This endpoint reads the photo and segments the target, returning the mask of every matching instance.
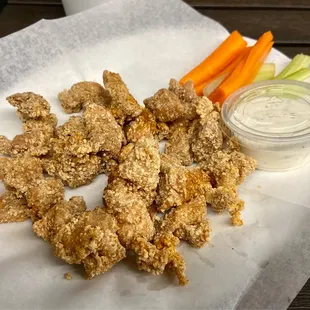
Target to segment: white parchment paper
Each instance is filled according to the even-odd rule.
[[[35,236],[31,229],[31,222],[0,225],[0,309],[234,309],[285,309],[310,276],[310,219],[309,164],[301,169],[283,173],[256,172],[240,187],[240,195],[246,202],[243,228],[234,228],[229,225],[228,216],[209,213],[213,231],[211,243],[199,251],[183,244],[179,248],[187,263],[187,274],[191,283],[185,287],[177,287],[175,279],[165,275],[157,277],[138,271],[133,261],[129,258],[115,266],[109,272],[90,281],[84,280],[82,269],[78,266],[70,266],[53,256],[50,246]],[[228,32],[219,24],[200,15],[179,0],[111,0],[98,7],[79,14],[58,20],[40,22],[26,29],[0,40],[0,133],[12,137],[21,132],[21,125],[15,114],[15,109],[5,103],[5,97],[15,92],[31,91],[41,94],[49,101],[61,124],[69,118],[64,114],[57,99],[58,92],[81,80],[91,80],[101,82],[102,69],[109,69],[120,73],[139,102],[162,87],[166,87],[171,77],[179,78],[207,55],[227,36]],[[66,196],[84,195],[90,209],[101,204],[102,191],[106,183],[106,177],[102,174],[89,186],[67,191]],[[274,50],[269,58],[282,66],[288,59]],[[69,272],[74,276],[71,281],[64,280],[63,274]]]

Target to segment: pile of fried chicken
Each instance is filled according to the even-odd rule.
[[[198,97],[190,82],[182,85],[172,78],[168,89],[161,89],[153,96],[144,100],[145,107],[140,106],[118,74],[104,70],[103,77],[104,86],[94,82],[80,82],[61,92],[58,96],[65,113],[82,112],[81,116],[71,116],[66,123],[58,127],[56,115],[51,113],[49,103],[41,96],[32,92],[18,93],[8,97],[7,101],[17,109],[17,114],[23,124],[24,133],[17,135],[12,141],[0,135],[0,178],[7,189],[0,197],[0,223],[19,222],[30,218],[33,223],[33,231],[51,245],[56,256],[71,264],[83,264],[88,278],[104,273],[130,253],[135,253],[138,269],[158,275],[169,269],[175,273],[181,286],[188,282],[185,273],[185,262],[177,250],[180,240],[187,241],[191,246],[199,248],[208,243],[211,230],[206,216],[208,207],[219,213],[226,211],[230,213],[232,225],[242,225],[241,212],[245,204],[238,196],[237,187],[256,166],[255,161],[241,153],[221,119],[220,108],[205,97]],[[103,193],[103,205],[88,211],[83,197],[73,196],[68,201],[64,199],[65,185],[74,188],[88,184],[100,173],[108,174],[108,184]],[[160,154],[159,143],[166,140],[165,151]]]

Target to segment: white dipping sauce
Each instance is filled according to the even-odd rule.
[[[236,92],[227,99],[222,108],[222,115],[224,121],[239,141],[243,152],[248,155],[256,159],[258,163],[258,169],[273,171],[281,171],[293,169],[301,166],[310,160],[310,84],[301,82],[289,81],[280,81],[282,80],[257,83],[243,88]]]

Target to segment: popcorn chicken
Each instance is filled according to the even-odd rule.
[[[50,106],[48,102],[40,95],[30,92],[26,92],[22,93],[17,93],[6,98],[9,103],[13,106],[17,108],[17,112],[19,116],[22,120],[33,119],[37,119],[41,117],[47,117],[50,113]]]
[[[199,99],[195,91],[193,83],[189,81],[182,85],[175,80],[176,79],[171,79],[169,85],[169,90],[175,94],[180,100],[183,105],[183,118],[188,120],[192,120],[196,118],[197,118],[196,105]]]
[[[62,182],[58,179],[47,178],[42,180],[34,187],[32,187],[27,191],[26,196],[28,205],[31,209],[32,212],[35,217],[42,218],[48,210],[56,204],[64,199],[64,186]]]
[[[160,165],[159,145],[157,140],[152,137],[141,138],[137,143],[127,145],[122,151],[119,167],[119,176],[135,184],[138,188],[142,188],[146,191],[151,191],[156,189],[158,182],[159,177],[158,176]]]
[[[210,233],[209,222],[205,218],[207,213],[206,202],[205,198],[203,196],[199,196],[186,203],[170,210],[165,216],[160,227],[160,232],[172,233],[172,234],[176,235],[179,239],[186,240],[194,247],[201,247],[209,241],[209,237]]]
[[[12,150],[12,145],[10,140],[6,137],[2,135],[0,135],[0,154],[5,155],[10,155]]]
[[[93,152],[103,151],[110,154],[115,158],[118,158],[122,145],[125,140],[124,135],[121,127],[117,123],[112,115],[108,110],[101,106],[92,104],[87,106],[83,115],[88,133],[88,137],[92,146]]]
[[[58,97],[61,102],[61,104],[67,114],[80,112],[86,104],[91,103],[100,105],[105,106],[110,100],[110,99],[105,89],[100,84],[95,82],[84,81],[75,84],[68,90],[66,89],[59,93]]]
[[[4,193],[0,195],[0,223],[4,223],[21,222],[26,221],[30,216],[30,211],[27,205],[27,202],[25,198],[21,197],[17,197],[14,191],[9,190]]]
[[[51,137],[52,137],[56,128],[58,120],[57,119],[56,115],[51,113],[45,117],[41,117],[36,119],[27,119],[23,121],[23,128],[25,132],[32,131],[36,131],[38,130]]]
[[[176,161],[163,154],[161,157],[161,170],[159,183],[157,200],[158,210],[162,212],[166,211],[173,207],[180,206],[196,197],[201,196],[205,198],[206,202],[210,202],[212,187],[209,178],[205,172],[200,168],[196,167],[190,168],[186,168],[182,166]]]
[[[126,85],[123,81],[119,74],[111,72],[105,70],[103,73],[103,79],[104,85],[110,97],[110,102],[105,105],[115,118],[120,125],[122,125],[126,122],[133,120],[139,115],[140,115],[143,109],[138,103],[135,98],[131,95]]]

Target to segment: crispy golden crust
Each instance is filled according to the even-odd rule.
[[[158,142],[155,138],[151,137],[141,138],[137,143],[127,145],[123,150],[121,156],[119,167],[119,176],[135,184],[139,188],[141,188],[148,192],[156,189],[158,182],[159,177],[158,176],[160,167],[160,163],[159,146]]]
[[[12,151],[12,145],[10,140],[6,137],[2,135],[0,135],[0,154],[5,155],[10,155]]]
[[[210,198],[212,189],[208,176],[202,169],[197,167],[191,168],[186,168],[182,166],[176,161],[163,154],[161,157],[161,170],[159,183],[157,200],[158,210],[162,212],[166,211],[173,207],[179,206],[187,202],[196,197],[203,196],[207,202]]]
[[[206,201],[203,196],[199,196],[186,203],[182,205],[172,209],[165,215],[160,228],[160,232],[169,232],[174,234],[180,239],[188,241],[192,246],[197,247],[201,247],[209,241],[210,230],[208,221],[205,219],[207,212],[206,205]]]
[[[27,202],[33,213],[35,217],[42,218],[48,210],[56,204],[64,199],[64,186],[60,179],[56,179],[48,178],[46,179],[42,179],[36,186],[29,189],[26,194]]]
[[[197,116],[196,107],[199,97],[197,96],[192,82],[190,81],[182,85],[175,80],[176,79],[171,79],[169,85],[169,90],[175,94],[180,100],[183,105],[183,114],[182,116],[184,119],[191,120],[195,119]]]
[[[41,117],[36,119],[27,119],[23,121],[23,128],[25,132],[31,131],[38,130],[42,132],[46,135],[53,136],[55,130],[58,122],[56,115],[51,113],[45,117]]]
[[[138,103],[135,98],[131,95],[126,85],[123,81],[119,74],[111,72],[105,70],[103,73],[103,79],[104,85],[110,97],[110,102],[106,106],[118,122],[119,124],[123,125],[125,121],[127,122],[132,120],[136,118],[141,113],[143,109]]]
[[[155,116],[158,121],[163,122],[171,122],[182,117],[184,109],[178,97],[172,92],[166,89],[161,89],[153,96],[144,100],[144,104]]]
[[[108,110],[101,106],[91,104],[86,107],[83,116],[85,120],[86,128],[88,133],[88,137],[92,147],[92,151],[96,153],[102,151],[111,154],[114,158],[118,158],[122,145],[124,141],[124,135],[121,127],[117,123],[112,115]]]
[[[87,154],[82,156],[77,157],[72,155],[65,155],[67,154],[57,155],[56,155],[42,159],[42,163],[45,171],[51,176],[57,177],[61,179],[65,185],[67,185],[72,188],[75,188],[84,185],[89,184],[99,173],[101,169],[101,158],[96,155],[91,155]]]
[[[37,119],[41,117],[47,117],[50,113],[50,106],[48,102],[41,96],[37,94],[30,92],[26,92],[22,93],[17,93],[6,98],[9,103],[13,106],[17,108],[18,114],[22,120],[33,119]]]
[[[147,109],[143,109],[142,113],[133,121],[128,125],[126,129],[126,133],[127,141],[130,142],[136,142],[140,139],[144,137],[153,136],[155,136],[157,132],[157,125],[156,120],[152,113]]]
[[[27,205],[27,201],[23,197],[19,199],[13,191],[7,191],[1,195],[0,196],[0,223],[22,222],[27,220],[30,216],[30,211]]]
[[[61,104],[64,109],[66,113],[76,113],[81,111],[83,107],[89,103],[92,103],[104,106],[110,101],[110,99],[105,89],[99,83],[93,82],[83,81],[85,82],[80,82],[75,84],[68,90],[66,89],[59,93],[58,97],[61,102]]]
[[[179,239],[175,237],[170,233],[166,233],[164,234],[160,234],[156,236],[153,243],[149,243],[143,238],[136,238],[133,243],[132,247],[136,255],[136,259],[137,263],[139,269],[145,271],[152,273],[156,275],[162,274],[166,269],[171,269],[177,275],[180,285],[186,285],[188,281],[185,275],[185,264],[183,259],[180,254],[176,251],[176,247],[179,243]]]
[[[180,125],[175,128],[174,129],[171,134],[169,139],[166,144],[166,148],[165,152],[168,156],[172,157],[178,161],[181,165],[188,166],[192,164],[193,162],[193,157],[190,144],[191,137],[189,133],[188,132],[188,127],[183,125],[184,126]]]
[[[35,158],[29,157],[30,158],[24,157],[20,158],[12,158],[8,159],[0,160],[0,176],[3,176],[2,180],[6,187],[16,190],[16,194],[19,197],[23,197],[23,194],[25,194],[29,188],[36,185],[43,177],[43,172],[41,162],[40,160]]]

